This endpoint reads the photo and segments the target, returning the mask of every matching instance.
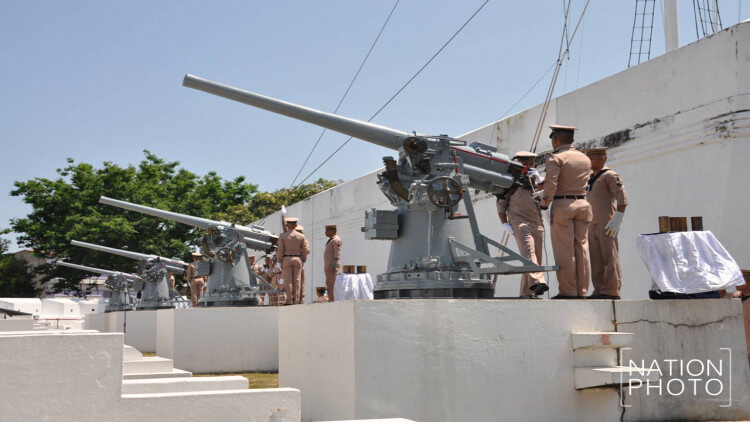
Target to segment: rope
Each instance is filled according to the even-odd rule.
[[[397,0],[384,23],[361,64],[334,111],[333,114],[336,114],[364,66],[394,12],[400,0]],[[321,140],[327,129],[324,128],[299,170],[294,179],[290,185],[290,189],[294,184]]]
[[[443,45],[407,82],[374,114],[366,122],[370,122],[387,106],[420,74],[448,45],[473,19],[484,7],[490,0],[485,0],[484,2],[453,35]],[[348,143],[354,137],[350,137],[343,143],[318,166],[300,182],[297,186],[302,184],[314,174]]]

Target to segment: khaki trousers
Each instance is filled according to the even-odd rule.
[[[334,294],[335,280],[339,270],[331,271],[326,268],[325,270],[325,274],[326,286],[328,294],[329,302],[334,302]]]
[[[297,257],[283,257],[282,264],[282,273],[281,277],[284,281],[283,285],[286,296],[286,304],[288,305],[300,303],[301,277],[302,263],[301,258]]]
[[[589,242],[589,248],[591,263],[591,279],[594,290],[592,294],[603,294],[616,296],[620,296],[621,282],[622,278],[618,252],[619,249],[617,237],[611,237],[606,235],[605,230],[606,223],[599,223],[590,225],[588,234]]]
[[[542,262],[542,258],[544,237],[544,226],[521,221],[509,216],[509,222],[513,229],[516,242],[521,255],[538,265]],[[528,287],[541,283],[547,284],[542,272],[532,272],[522,274],[520,295],[525,296],[534,295],[534,292]]]
[[[584,199],[559,199],[553,201],[551,211],[551,241],[556,265],[560,267],[556,272],[559,285],[559,294],[566,296],[586,296],[588,289],[591,269],[590,262],[588,240],[588,229],[593,216],[590,204]]]
[[[193,307],[197,307],[199,298],[204,294],[206,284],[205,279],[201,277],[202,278],[196,278],[190,281],[191,300]]]

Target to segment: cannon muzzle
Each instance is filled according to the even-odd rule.
[[[140,280],[140,277],[132,274],[117,272],[119,271],[112,271],[70,263],[62,261],[55,261],[55,265],[59,265],[76,269],[109,276],[111,275],[113,276],[119,274],[123,275],[125,278],[133,280]]]
[[[121,256],[137,260],[159,260],[165,264],[169,270],[183,271],[189,264],[180,260],[162,257],[157,255],[150,254],[146,254],[108,247],[75,240],[71,240],[71,244],[73,245],[87,248]]]
[[[276,242],[277,236],[270,232],[253,227],[248,227],[227,222],[213,220],[181,214],[110,198],[102,196],[99,201],[101,203],[141,213],[174,221],[206,230],[216,226],[232,227],[243,235],[245,243],[250,247],[257,250],[271,250]]]
[[[369,142],[377,145],[396,150],[402,146],[404,140],[416,135],[367,122],[340,116],[272,98],[218,83],[187,74],[183,81],[183,86],[195,89],[269,111],[313,124]]]

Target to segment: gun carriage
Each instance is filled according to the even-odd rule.
[[[398,130],[301,106],[189,75],[182,80],[184,86],[310,123],[399,152],[398,158],[384,157],[385,171],[378,176],[379,188],[397,210],[371,210],[365,212],[365,226],[361,228],[367,239],[391,239],[391,247],[387,271],[377,276],[375,298],[441,297],[446,298],[489,298],[495,296],[491,275],[556,270],[554,266],[537,265],[499,243],[480,233],[469,190],[478,190],[501,196],[528,177],[527,170],[522,164],[497,151],[495,147],[479,143],[470,144],[446,135],[432,136]],[[503,252],[503,256],[491,256],[490,245]]]

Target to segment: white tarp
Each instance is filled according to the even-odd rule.
[[[717,290],[745,284],[740,267],[710,231],[695,231],[693,232],[676,232],[648,235],[639,235],[637,239],[637,249],[649,271],[653,282],[661,292],[698,293]]]
[[[338,274],[335,281],[334,290],[334,295],[335,301],[350,300],[373,299],[373,285],[371,277],[368,273],[363,274]]]

